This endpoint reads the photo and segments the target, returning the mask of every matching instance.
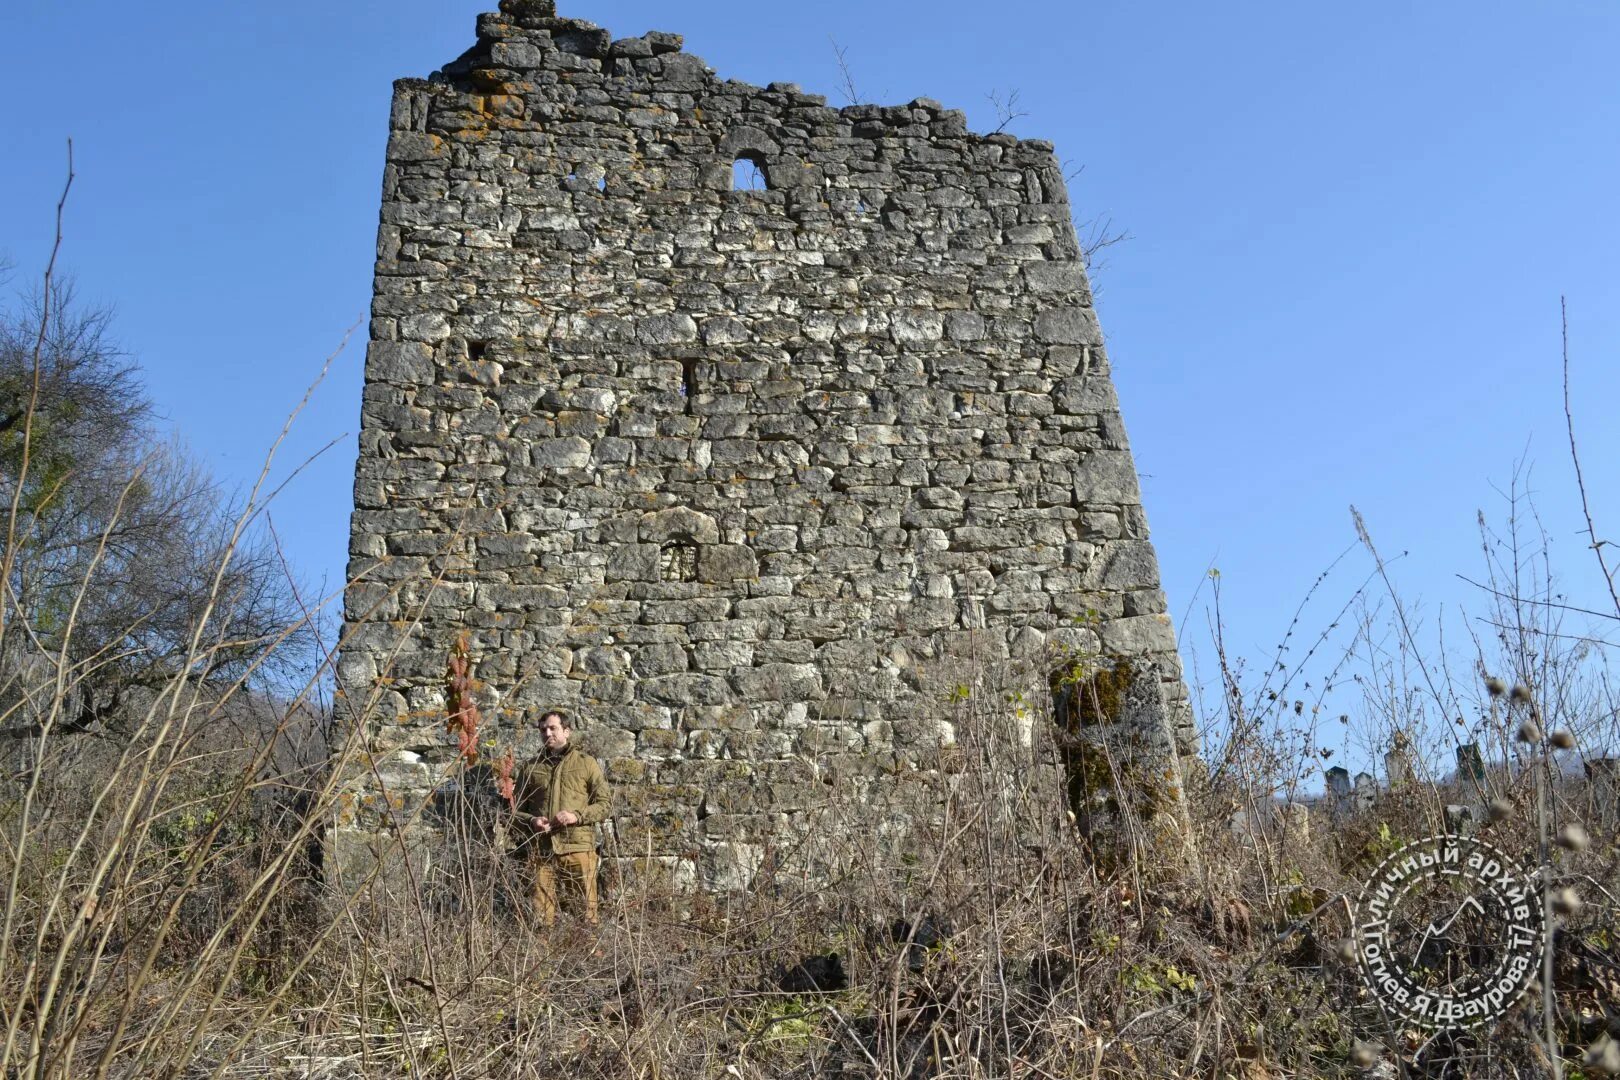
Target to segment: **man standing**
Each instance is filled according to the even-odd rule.
[[[583,917],[594,926],[598,920],[596,839],[594,826],[608,817],[612,794],[596,759],[570,745],[571,731],[566,715],[553,709],[544,714],[540,725],[547,752],[522,770],[517,779],[515,798],[519,827],[529,833],[526,845],[534,875],[534,902],[536,917],[549,928],[556,919],[560,889],[582,901]]]

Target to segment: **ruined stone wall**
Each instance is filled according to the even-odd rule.
[[[965,654],[990,665],[1014,656],[1049,665],[1059,647],[1146,674],[1157,714],[1148,727],[1190,745],[1182,680],[1132,462],[1057,160],[1049,142],[967,132],[962,114],[921,98],[905,106],[836,108],[788,83],[759,88],[717,77],[671,33],[619,40],[538,0],[504,0],[502,13],[479,17],[477,46],[431,78],[395,84],[357,473],[342,687],[351,708],[365,704],[376,770],[352,791],[339,828],[359,835],[441,780],[455,749],[444,731],[446,654],[465,632],[494,736],[529,748],[539,707],[565,707],[620,789],[617,841],[711,885],[740,884],[770,839],[789,825],[809,769],[861,778],[875,792],[900,772],[933,770],[955,736],[924,676]],[[739,158],[761,168],[759,189],[733,189]]]

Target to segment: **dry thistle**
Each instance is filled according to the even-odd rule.
[[[1559,915],[1572,916],[1578,913],[1583,907],[1583,902],[1575,889],[1571,887],[1564,887],[1553,892],[1550,898],[1553,911]]]
[[[1609,1035],[1604,1034],[1588,1048],[1583,1055],[1582,1062],[1587,1071],[1601,1075],[1620,1075],[1620,1046]]]
[[[1564,826],[1560,831],[1557,838],[1558,845],[1572,852],[1579,852],[1587,849],[1590,845],[1590,838],[1586,830],[1579,823],[1571,823]]]
[[[478,755],[477,735],[481,716],[473,694],[472,666],[466,634],[461,634],[452,647],[447,675],[447,701],[449,713],[446,725],[446,732],[457,735],[459,755],[469,764],[476,762]]]
[[[1517,736],[1519,741],[1532,744],[1540,742],[1542,735],[1541,728],[1533,720],[1527,719],[1518,727]]]
[[[501,758],[496,761],[494,769],[497,779],[497,791],[513,811],[516,811],[514,770],[515,766],[515,755],[512,747],[508,746]]]
[[[1528,704],[1531,700],[1531,694],[1529,688],[1521,683],[1515,683],[1510,692],[1510,700],[1515,704],[1521,705]]]
[[[1511,815],[1514,808],[1511,801],[1503,797],[1498,797],[1489,802],[1487,808],[1487,814],[1491,822],[1501,822]]]
[[[1485,686],[1489,695],[1493,698],[1498,698],[1507,692],[1506,684],[1499,678],[1492,676],[1485,677]]]
[[[1572,749],[1576,743],[1572,734],[1568,729],[1556,729],[1550,736],[1550,741],[1553,747],[1560,750]]]

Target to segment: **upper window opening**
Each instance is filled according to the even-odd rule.
[[[485,359],[487,353],[488,343],[484,341],[472,340],[467,342],[467,353],[469,361],[477,362]]]
[[[751,152],[745,152],[735,159],[733,169],[733,190],[742,191],[761,191],[767,188],[767,180],[765,175],[763,158]]]

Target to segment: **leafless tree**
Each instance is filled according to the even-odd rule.
[[[297,657],[300,639],[266,650],[283,628],[299,622],[285,573],[265,540],[237,544],[226,561],[234,517],[230,498],[176,439],[161,437],[136,365],[111,341],[109,314],[78,302],[71,284],[58,283],[0,313],[0,505],[10,508],[0,643],[0,738],[27,738],[35,731],[34,701],[58,686],[73,686],[73,707],[67,730],[116,734],[120,714],[143,689],[150,691],[182,673],[207,682],[233,682],[247,674],[264,681]],[[207,656],[203,670],[186,671],[185,656]],[[205,652],[192,647],[200,633]]]

